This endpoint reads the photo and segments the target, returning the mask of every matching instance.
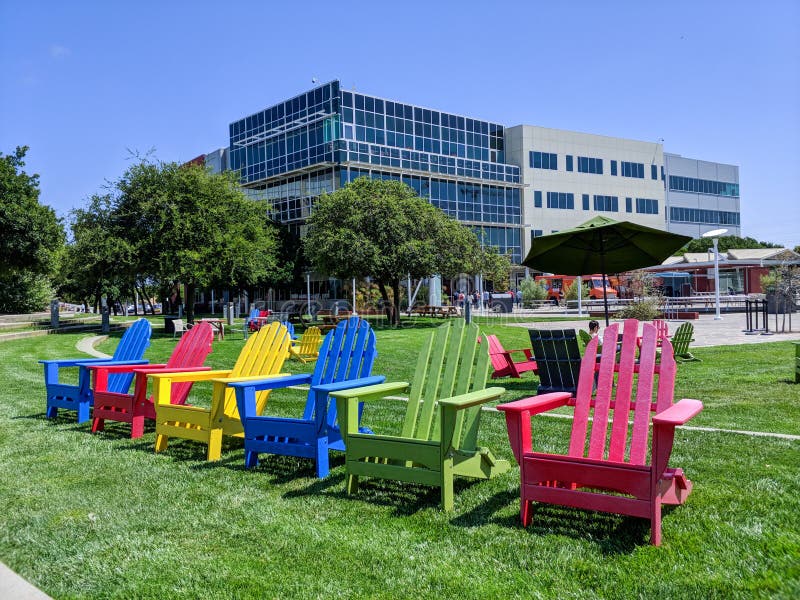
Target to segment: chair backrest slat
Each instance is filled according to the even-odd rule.
[[[122,361],[141,360],[145,351],[149,346],[152,329],[148,319],[138,319],[124,333],[112,357],[113,361]],[[134,373],[115,373],[108,376],[107,390],[111,392],[122,393],[128,392]]]
[[[582,357],[575,329],[567,330],[529,330],[533,355],[537,365],[540,382],[537,392],[539,394],[557,391],[568,391],[574,395],[578,385]]]
[[[636,336],[639,324],[634,320],[625,321],[621,344],[618,337],[619,323],[612,324],[604,330],[600,363],[595,360],[600,339],[595,338],[587,345],[578,383],[569,452],[570,456],[643,465],[647,458],[651,419],[654,411],[662,411],[672,404],[676,367],[671,343],[666,339],[662,340],[661,360],[657,366],[658,329],[650,323],[644,323],[637,357]],[[610,437],[608,433],[608,422],[613,410],[613,418]]]
[[[262,328],[248,339],[239,356],[229,377],[237,377],[267,375],[273,375],[279,373],[287,357],[290,340],[286,328],[276,321]],[[224,408],[224,415],[238,415],[234,388],[228,388],[225,393]],[[265,390],[256,393],[256,414],[262,414],[270,390]]]
[[[476,324],[467,325],[461,320],[453,320],[437,328],[422,348],[411,390],[402,436],[435,441],[440,436],[437,403],[441,399],[485,388],[490,366],[488,344],[479,344],[480,331]],[[475,445],[480,411],[468,409],[457,416],[453,444],[458,447]]]
[[[168,368],[190,368],[202,366],[206,358],[211,351],[214,334],[213,326],[206,322],[202,322],[197,324],[181,337],[166,364]],[[187,382],[173,383],[170,398],[171,404],[184,404],[192,387],[193,382]]]
[[[690,322],[685,322],[680,325],[671,339],[674,355],[679,356],[688,354],[689,350],[689,345],[693,336],[693,326]]]
[[[626,448],[629,428],[629,413],[631,406],[638,327],[638,321],[634,319],[628,319],[624,323],[620,353],[616,393],[615,398],[612,431],[608,455],[609,460],[618,461],[623,461]]]

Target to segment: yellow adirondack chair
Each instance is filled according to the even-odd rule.
[[[289,349],[289,354],[304,363],[315,361],[319,356],[319,351],[322,344],[323,338],[321,331],[318,326],[312,326],[305,331],[300,339],[293,342]]]
[[[156,415],[156,435],[155,451],[160,452],[166,449],[170,437],[195,440],[207,444],[207,460],[220,460],[222,435],[243,437],[243,429],[238,412],[235,393],[232,388],[226,387],[228,383],[262,379],[266,377],[284,375],[280,373],[287,356],[290,340],[287,329],[277,321],[250,336],[232,369],[196,372],[152,374]],[[213,381],[211,409],[189,405],[174,405],[169,401],[173,382]],[[261,414],[265,407],[270,390],[265,390],[256,395],[256,413]]]

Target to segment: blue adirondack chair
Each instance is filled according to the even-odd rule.
[[[336,403],[329,403],[329,393],[336,391],[382,383],[386,377],[370,375],[377,354],[375,335],[367,322],[356,317],[341,322],[325,338],[313,373],[228,384],[236,391],[237,403],[244,431],[245,468],[257,466],[259,453],[267,453],[303,457],[315,460],[317,477],[325,477],[329,471],[328,450],[345,450],[337,420]],[[310,389],[302,418],[286,418],[256,415],[256,392],[309,383]]]
[[[90,408],[93,403],[93,397],[90,385],[90,373],[87,367],[91,365],[132,364],[147,364],[147,360],[142,359],[145,349],[150,345],[151,327],[147,319],[140,319],[125,331],[111,359],[99,358],[91,358],[40,360],[44,367],[47,406],[46,418],[55,418],[59,408],[77,410],[77,423],[88,421]],[[128,392],[134,373],[121,373],[109,375],[108,386],[109,391],[123,393]],[[77,384],[59,383],[59,370],[71,367],[79,368]]]
[[[293,340],[297,340],[299,338],[296,334],[294,329],[294,325],[289,321],[282,321],[281,323],[287,330],[291,339]]]

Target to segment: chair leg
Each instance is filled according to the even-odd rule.
[[[443,510],[446,512],[452,511],[454,506],[454,489],[453,466],[452,459],[448,460],[445,460],[442,466],[441,493],[441,499]]]
[[[327,476],[329,472],[329,458],[327,438],[317,439],[316,457],[315,464],[317,478],[322,478]]]
[[[356,475],[348,474],[347,478],[346,489],[346,493],[349,495],[354,493],[358,491],[359,484],[358,483],[358,476]]]
[[[216,461],[220,459],[221,455],[222,429],[215,428],[209,431],[209,438],[207,454],[207,461]]]
[[[657,497],[651,501],[651,513],[650,517],[651,523],[651,544],[655,546],[661,546],[661,497]]]
[[[137,415],[132,417],[131,430],[131,439],[136,439],[143,436],[144,430],[144,415]]]
[[[77,415],[77,422],[82,423],[89,420],[90,416],[90,408],[89,403],[85,401],[78,402]]]
[[[169,436],[162,434],[157,434],[155,444],[155,452],[158,453],[163,451],[167,448]]]
[[[99,431],[104,431],[104,418],[94,418],[92,422],[92,426],[91,430],[93,434]]]
[[[249,450],[245,450],[245,468],[252,468],[257,467],[259,463],[258,458],[258,452],[253,451]]]
[[[520,502],[520,515],[522,526],[526,527],[530,525],[532,518],[532,505],[531,501],[521,497]]]
[[[46,412],[46,418],[51,419],[53,419],[57,417],[58,409],[58,407],[54,406],[48,406]]]

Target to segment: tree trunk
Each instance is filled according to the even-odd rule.
[[[394,320],[392,323],[393,326],[399,326],[400,322],[400,281],[401,280],[397,279],[393,281],[392,287],[394,296],[394,306],[393,308]]]
[[[194,323],[194,302],[193,300],[195,296],[195,284],[191,283],[186,283],[185,285],[186,299],[185,297],[186,307],[186,318],[188,323]]]
[[[389,295],[384,282],[379,280],[377,283],[384,305],[384,310],[390,325],[395,326],[394,308],[393,304],[390,300]]]

